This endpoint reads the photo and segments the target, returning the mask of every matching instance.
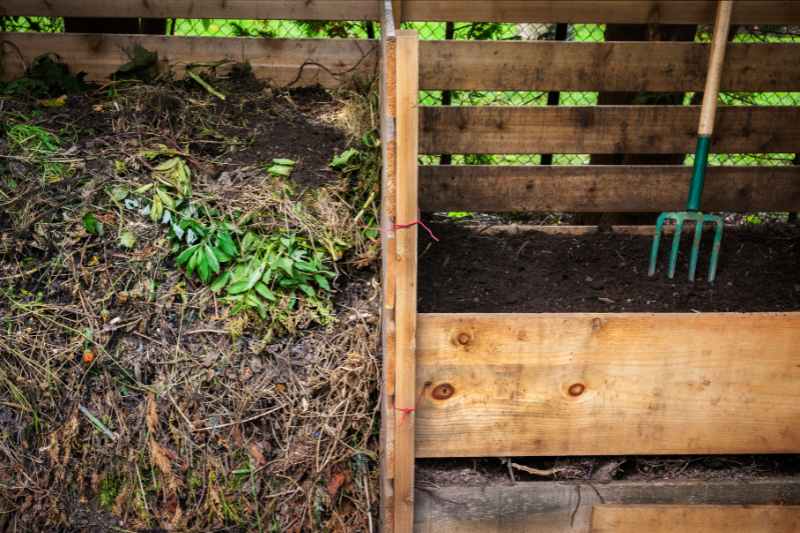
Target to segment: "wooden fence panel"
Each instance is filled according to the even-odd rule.
[[[484,1],[467,0],[403,0],[403,21],[456,21],[574,23],[650,23],[673,24],[713,24],[716,0],[683,0],[679,2],[672,0],[491,0]],[[793,0],[737,0],[732,16],[732,24],[800,24],[800,11]]]
[[[742,505],[738,506],[722,505],[596,505],[593,512],[591,533],[673,533],[677,531],[713,533],[729,533],[733,531],[741,531],[749,533],[795,533],[800,531],[800,506],[766,505]]]
[[[416,448],[418,457],[541,456],[643,454],[797,453],[800,449],[797,405],[800,401],[800,353],[797,348],[800,332],[800,313],[608,314],[575,313],[571,314],[424,314],[418,315]]]
[[[694,151],[700,106],[658,106],[651,106],[467,107],[421,107],[420,152],[426,154],[460,154],[599,153],[690,153]],[[800,152],[800,107],[727,106],[718,108],[715,132],[711,148],[712,153]]]
[[[420,487],[417,491],[416,533],[590,533],[593,507],[602,504],[635,505],[674,504],[731,505],[800,505],[800,480],[792,477],[772,479],[763,479],[664,481],[636,481],[588,482],[550,481],[499,483],[477,486]],[[676,527],[670,533],[696,533],[705,529]],[[737,527],[730,530],[751,533],[746,527]],[[643,528],[637,532],[650,533],[651,529]]]
[[[422,90],[584,91],[703,91],[709,52],[707,44],[676,42],[619,42],[597,43],[539,41],[421,41],[421,85]],[[720,88],[725,91],[781,91],[800,90],[800,62],[795,60],[800,52],[800,44],[733,44],[728,46]]]
[[[191,18],[332,20],[379,20],[379,0],[224,0],[180,0],[158,1],[122,0],[4,0],[0,7],[0,15],[99,17]]]
[[[468,165],[449,166],[420,166],[420,208],[425,212],[448,211],[513,212],[654,212],[679,210],[685,207],[691,168],[687,166],[499,166]],[[800,165],[777,167],[708,167],[703,198],[704,208],[713,211],[800,211]]]
[[[307,86],[319,84],[326,87],[336,87],[351,83],[355,77],[372,78],[376,76],[379,46],[375,41],[334,39],[272,39],[112,35],[108,34],[69,34],[5,33],[2,38],[18,48],[27,65],[37,56],[49,52],[56,52],[70,67],[73,72],[86,72],[88,80],[105,81],[123,64],[131,60],[126,52],[136,44],[158,53],[161,70],[172,68],[178,77],[183,77],[185,65],[226,60],[232,62],[249,62],[256,77],[269,81],[273,86]],[[4,79],[13,79],[23,74],[25,67],[18,54],[9,52],[4,54],[3,75]]]

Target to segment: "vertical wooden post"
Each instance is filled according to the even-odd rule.
[[[395,311],[396,333],[395,417],[395,474],[394,487],[395,509],[395,530],[399,533],[411,532],[413,528],[414,502],[414,429],[416,403],[415,380],[417,273],[417,227],[413,225],[396,231],[396,280]],[[396,64],[397,80],[397,182],[396,186],[397,212],[396,224],[409,224],[418,219],[418,109],[419,45],[417,32],[408,30],[397,32]]]
[[[381,316],[382,348],[381,424],[380,469],[381,485],[380,528],[383,533],[394,533],[394,498],[395,380],[395,264],[396,244],[393,224],[396,218],[396,36],[391,0],[378,0],[381,5],[381,131],[382,153],[381,216],[382,282],[382,312]]]

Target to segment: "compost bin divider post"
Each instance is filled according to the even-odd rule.
[[[395,351],[395,264],[396,243],[393,226],[396,215],[396,132],[395,126],[396,110],[396,35],[392,9],[392,0],[379,0],[381,7],[381,94],[380,98],[382,158],[381,208],[382,296],[381,330],[382,354],[381,420],[380,469],[381,496],[380,515],[381,532],[394,533],[394,473],[395,469],[394,452],[395,421],[394,417]]]
[[[395,404],[394,410],[395,426],[395,484],[394,488],[395,510],[395,530],[399,532],[410,532],[413,528],[414,463],[415,455],[414,443],[415,437],[414,429],[416,401],[415,395],[416,329],[417,226],[411,225],[396,231],[396,278],[395,297],[396,347]],[[410,224],[418,218],[417,188],[418,184],[418,130],[419,126],[418,107],[419,47],[418,34],[413,31],[398,31],[396,55],[397,91],[397,185],[396,189],[397,213],[394,226]]]

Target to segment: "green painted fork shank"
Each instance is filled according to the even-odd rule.
[[[710,143],[710,136],[698,136],[695,158],[686,211],[670,212],[661,213],[657,220],[650,258],[648,275],[652,277],[655,273],[661,237],[664,225],[667,220],[674,221],[674,234],[669,259],[667,278],[673,279],[677,264],[680,241],[685,222],[695,222],[695,228],[689,267],[689,280],[694,282],[696,272],[703,229],[706,223],[715,224],[714,237],[709,266],[708,281],[712,283],[715,279],[724,227],[723,221],[719,216],[703,213],[700,210]]]

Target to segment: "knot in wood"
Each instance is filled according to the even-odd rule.
[[[454,388],[451,384],[447,383],[442,384],[438,385],[433,389],[432,394],[433,398],[438,400],[442,400],[449,399],[455,392]]]

